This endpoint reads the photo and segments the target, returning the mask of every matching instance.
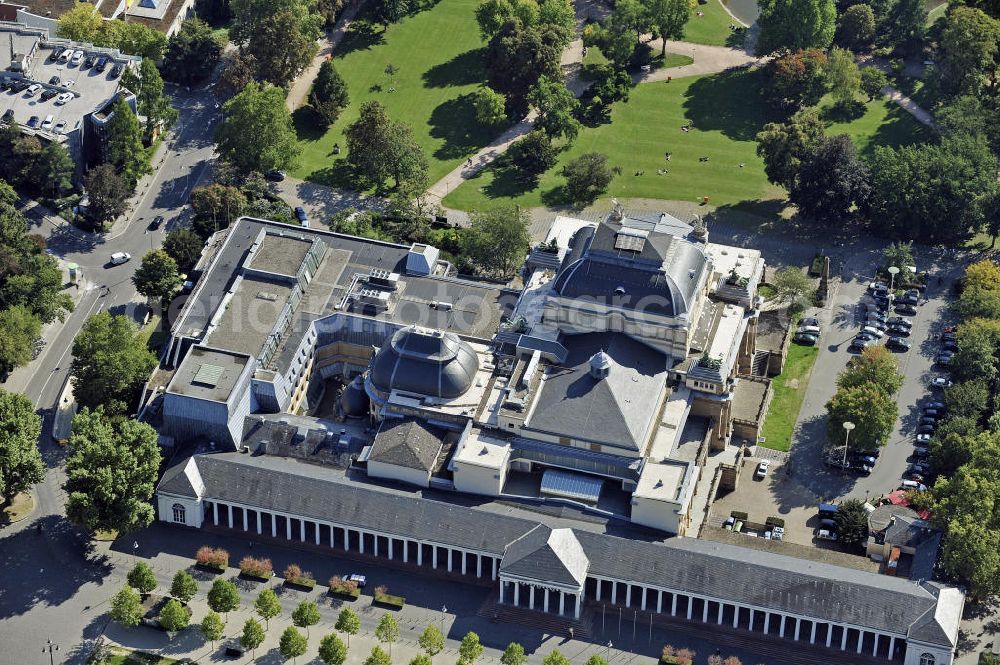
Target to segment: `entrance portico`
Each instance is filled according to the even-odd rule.
[[[580,619],[589,561],[580,544],[570,529],[553,529],[539,525],[511,544],[505,553],[500,567],[499,578],[501,583],[499,603]]]

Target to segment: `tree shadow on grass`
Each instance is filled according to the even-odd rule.
[[[294,127],[298,140],[313,142],[320,140],[326,133],[327,127],[317,112],[310,106],[306,105],[298,108],[292,114],[292,118]]]
[[[540,177],[526,177],[515,168],[506,166],[501,163],[491,168],[493,175],[492,181],[483,188],[483,193],[491,199],[506,198],[516,198],[534,190],[538,187]]]
[[[353,21],[343,36],[335,51],[336,57],[342,57],[352,52],[357,51],[369,50],[374,47],[385,43],[385,29],[367,17],[359,17]]]
[[[911,144],[929,142],[933,137],[933,131],[919,122],[903,109],[894,103],[884,122],[877,129],[872,137],[860,152],[863,157],[872,157],[876,146],[898,147]]]
[[[763,200],[756,199],[742,201],[732,204],[727,204],[719,206],[705,217],[710,229],[716,224],[736,226],[750,230],[762,230],[773,227],[774,223],[779,219],[782,212],[788,204],[784,200],[774,199]]]
[[[702,77],[693,82],[686,91],[683,105],[686,117],[691,120],[696,130],[706,131],[715,130],[734,140],[753,141],[764,125],[771,120],[771,115],[759,92],[765,84],[763,72],[741,69],[728,70],[715,75]]]
[[[471,95],[467,94],[444,102],[434,109],[429,120],[431,137],[443,139],[444,143],[434,152],[434,157],[441,160],[449,160],[467,156],[473,153],[488,142],[495,130],[483,128],[477,121]]]
[[[433,88],[458,86],[475,84],[483,81],[485,77],[483,68],[485,48],[480,48],[467,51],[457,55],[449,61],[435,65],[423,73],[422,77],[425,87]]]
[[[365,192],[368,188],[358,178],[346,158],[334,159],[331,166],[311,172],[306,178],[311,181],[326,186]]]

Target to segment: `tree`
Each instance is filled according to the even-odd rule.
[[[837,528],[838,540],[850,548],[860,549],[865,543],[868,536],[868,515],[863,502],[857,499],[847,499],[840,504],[834,518]]]
[[[530,90],[527,98],[530,105],[537,111],[538,115],[534,125],[551,138],[565,137],[571,143],[579,133],[580,124],[576,117],[579,107],[579,103],[575,96],[567,88],[561,79],[556,80],[542,76]]]
[[[688,0],[649,0],[646,5],[649,20],[655,31],[662,40],[661,57],[666,55],[666,42],[669,39],[679,40],[684,38],[684,27],[689,19],[692,5]]]
[[[561,48],[558,34],[548,28],[526,27],[517,18],[506,22],[490,40],[486,52],[487,81],[490,88],[505,96],[507,103],[507,116],[511,118],[521,118],[528,112],[527,94],[534,85],[543,75],[557,81],[562,77],[560,64]]]
[[[216,39],[210,26],[199,18],[191,17],[183,21],[179,30],[169,40],[164,58],[163,67],[164,76],[169,80],[189,86],[208,77],[214,69],[220,58],[223,49]]]
[[[272,589],[264,588],[258,595],[254,604],[254,608],[257,615],[264,619],[266,623],[266,627],[269,628],[269,620],[280,615],[281,611],[281,606],[276,594]]]
[[[425,629],[418,640],[419,647],[424,650],[428,656],[432,658],[444,649],[445,645],[445,639],[441,632],[434,624],[430,624]]]
[[[964,515],[946,522],[946,537],[943,544],[940,559],[941,565],[945,571],[966,582],[970,593],[975,598],[985,598],[1000,592],[1000,530],[980,522],[970,515]]]
[[[41,334],[41,322],[38,317],[25,306],[17,304],[4,309],[0,310],[0,363],[6,368],[18,367],[28,364],[33,358],[34,347]]]
[[[476,120],[479,124],[486,126],[498,126],[507,122],[506,107],[506,97],[486,86],[482,86],[469,95],[475,112]]]
[[[533,130],[513,143],[507,151],[506,158],[518,180],[529,184],[537,182],[540,175],[555,165],[558,157],[558,151],[547,134],[538,130]]]
[[[119,96],[113,104],[111,113],[106,125],[107,162],[117,170],[129,191],[134,190],[139,178],[148,171],[148,156],[142,142],[142,131],[135,113],[122,96]]]
[[[398,624],[394,618],[389,614],[385,614],[380,620],[375,630],[375,636],[381,643],[389,645],[389,653],[391,657],[392,644],[399,639],[400,633]]]
[[[307,0],[230,0],[233,20],[229,33],[232,42],[239,45],[245,45],[258,33],[262,30],[269,18],[283,12],[289,12],[300,19],[299,30],[313,42],[320,37],[324,18],[313,11],[315,5]]]
[[[760,29],[756,50],[759,55],[771,54],[785,49],[794,50],[814,47],[825,48],[831,45],[835,33],[837,11],[833,0],[763,0],[759,3],[760,11],[757,23]]]
[[[956,418],[967,417],[979,419],[986,410],[990,402],[990,390],[989,385],[985,380],[977,379],[978,380],[962,381],[958,382],[944,390],[943,399],[950,416]]]
[[[859,52],[866,50],[872,46],[876,32],[876,20],[872,7],[866,4],[857,4],[849,7],[839,18],[836,34],[836,40],[846,48]]]
[[[964,287],[955,306],[956,311],[964,318],[969,319],[976,317],[991,319],[1000,318],[1000,268],[987,259],[973,263],[966,268],[965,275],[962,281]]]
[[[378,646],[375,646],[369,656],[364,661],[363,665],[392,665],[391,656]]]
[[[340,610],[335,626],[335,629],[344,633],[348,636],[348,648],[350,644],[350,636],[357,634],[360,629],[360,620],[357,614],[351,609],[346,607]]]
[[[543,658],[542,665],[571,665],[571,661],[557,649],[555,649]]]
[[[885,20],[881,21],[880,28],[881,35],[878,41],[894,48],[901,53],[910,53],[919,50],[922,46],[926,29],[927,6],[924,0],[898,0],[892,4]]]
[[[162,628],[168,632],[177,632],[188,627],[190,618],[188,610],[181,605],[176,599],[170,598],[161,610],[158,620]]]
[[[255,650],[265,639],[266,635],[264,629],[254,618],[250,617],[246,621],[240,638],[240,642],[243,647],[251,650],[253,658]],[[342,662],[334,664],[336,665],[342,665]]]
[[[238,51],[228,59],[228,63],[222,73],[222,81],[232,96],[242,92],[247,86],[255,81],[257,66],[256,58],[252,54],[242,51]]]
[[[218,578],[213,581],[213,583],[207,595],[208,606],[215,612],[224,613],[228,619],[228,612],[235,611],[240,607],[240,598],[238,590],[234,583],[228,580]]]
[[[397,22],[409,13],[412,8],[412,0],[378,0],[373,8],[373,14],[375,18],[387,28],[389,24]]]
[[[851,52],[834,46],[830,52],[826,68],[826,75],[832,94],[838,106],[845,109],[853,102],[860,89],[861,81],[860,72]]]
[[[216,136],[218,153],[244,173],[255,171],[262,173],[275,169],[289,168],[295,161],[299,152],[291,117],[285,105],[285,95],[283,90],[268,83],[250,83],[243,90],[224,105],[224,117]]]
[[[463,638],[459,646],[459,663],[462,665],[473,665],[482,656],[484,649],[477,634],[469,630]]]
[[[822,222],[843,222],[847,220],[856,204],[863,204],[870,195],[869,173],[866,165],[858,158],[855,146],[846,134],[822,139],[815,149],[801,164],[797,179],[790,191],[789,200],[796,204],[803,215]]]
[[[574,7],[570,0],[540,0],[538,14],[538,24],[551,29],[554,33],[559,35],[561,43],[564,47],[572,41],[576,30],[576,19]]]
[[[501,665],[525,665],[527,658],[525,654],[523,646],[515,642],[510,642],[501,656],[500,661]]]
[[[126,201],[131,191],[128,185],[116,172],[113,166],[106,164],[99,164],[88,172],[84,180],[85,187],[89,201],[87,211],[91,218],[101,224],[110,222],[126,211]]]
[[[331,126],[338,119],[343,109],[349,105],[349,95],[347,85],[343,78],[337,70],[332,60],[324,60],[320,67],[309,96],[309,103],[326,123]]]
[[[814,281],[798,267],[789,266],[778,270],[773,279],[773,285],[776,291],[776,300],[787,303],[794,308],[800,308],[810,301],[815,289]]]
[[[418,654],[409,661],[408,665],[432,665],[432,661],[430,657],[425,654]]]
[[[530,238],[528,231],[529,216],[527,212],[512,204],[499,206],[485,211],[473,211],[470,216],[470,225],[462,240],[463,251],[483,272],[501,277],[508,277],[520,266],[530,246]]]
[[[142,384],[156,365],[156,356],[146,348],[145,341],[140,337],[136,324],[126,316],[113,316],[105,311],[88,318],[74,341],[73,350],[72,372],[75,397],[81,406],[93,409],[103,405],[108,411],[108,400],[128,401]]]
[[[279,641],[279,651],[283,658],[293,660],[298,657],[305,654],[308,646],[307,638],[303,635],[293,626],[289,626],[282,634]]]
[[[87,3],[78,4],[60,16],[58,20],[57,36],[77,42],[88,42],[93,43],[103,24],[103,19],[101,15],[93,5]]]
[[[284,88],[312,61],[317,49],[314,33],[304,31],[302,21],[291,9],[277,12],[263,19],[257,29],[249,38],[247,51],[256,58],[257,66],[257,75],[259,79]]]
[[[1000,153],[1000,105],[986,104],[976,96],[962,95],[948,100],[935,111],[935,122],[939,133],[943,136],[984,136],[995,153]]]
[[[197,592],[198,588],[197,582],[186,570],[179,570],[172,579],[170,590],[171,597],[177,598],[180,602],[185,603],[189,602]]]
[[[888,395],[893,395],[902,387],[903,377],[898,371],[898,362],[893,354],[883,346],[873,346],[863,350],[861,354],[851,359],[844,370],[838,375],[837,384],[838,388],[845,389],[869,385],[875,386]]]
[[[166,130],[178,119],[178,112],[171,106],[169,98],[164,94],[164,84],[159,71],[153,60],[144,59],[140,65],[138,75],[128,68],[122,78],[122,85],[136,94],[137,98],[138,113],[146,117],[145,130],[145,141],[151,141],[155,130]]]
[[[7,505],[17,495],[43,480],[45,472],[45,467],[38,448],[38,442],[41,432],[41,417],[35,413],[34,405],[25,395],[0,390],[0,497],[3,505]]]
[[[326,665],[343,665],[347,656],[347,647],[344,643],[334,632],[322,637],[319,648],[319,656],[322,662]]]
[[[609,665],[606,659],[598,654],[592,654],[587,660],[585,665]]]
[[[192,225],[193,231],[201,237],[206,238],[218,230],[224,228],[247,211],[248,205],[248,197],[236,186],[215,183],[206,186],[198,187],[192,190],[189,201],[195,214],[195,219]],[[199,255],[201,250],[199,246]]]
[[[163,58],[167,45],[167,37],[161,32],[138,22],[112,21],[102,21],[101,27],[94,40],[95,45],[118,49],[124,53],[140,56],[153,62],[159,61]]]
[[[149,594],[156,588],[157,582],[152,568],[146,562],[138,561],[129,572],[127,576],[127,581],[130,586],[143,595]]]
[[[489,41],[510,20],[517,19],[525,26],[532,26],[539,22],[540,8],[534,0],[483,0],[476,8],[475,15],[483,41]]]
[[[42,192],[54,197],[62,196],[72,189],[72,181],[75,170],[75,164],[65,146],[56,142],[49,142],[42,148],[31,170],[31,177]]]
[[[793,189],[796,185],[803,161],[809,158],[824,139],[824,125],[815,110],[809,109],[797,113],[786,123],[768,123],[757,136],[757,153],[764,161],[765,173],[770,181],[789,190]]]
[[[613,178],[613,174],[608,164],[607,156],[601,153],[589,152],[571,160],[563,167],[561,173],[566,179],[566,190],[570,200],[577,203],[589,203],[606,190]]]
[[[309,627],[319,623],[320,617],[317,605],[311,601],[302,601],[295,609],[292,614],[293,623],[296,626],[307,629],[307,638],[309,634]]]
[[[827,404],[827,437],[835,445],[843,445],[847,436],[842,423],[849,421],[855,423],[855,429],[851,432],[848,447],[854,450],[873,450],[885,444],[897,417],[897,408],[894,400],[878,387],[871,384],[864,384],[853,388],[839,389]]]
[[[348,149],[348,161],[362,178],[379,187],[390,177],[394,179],[397,188],[406,188],[412,191],[421,191],[426,181],[427,161],[420,146],[414,140],[410,128],[405,124],[394,122],[388,117],[383,106],[378,101],[369,101],[362,105],[358,119],[345,129]]]
[[[205,639],[211,642],[213,650],[215,642],[223,636],[224,628],[224,624],[218,613],[214,611],[209,611],[204,618],[200,626],[201,631]]]
[[[872,195],[867,206],[868,217],[878,223],[885,234],[908,239],[918,239],[923,243],[952,243],[968,238],[981,221],[970,214],[978,197],[996,185],[996,160],[983,137],[946,136],[937,144],[924,143],[893,148],[877,146],[870,161]]]
[[[139,594],[129,586],[124,586],[111,600],[111,606],[110,615],[111,619],[124,626],[129,627],[137,626],[140,622],[143,614],[143,610]]]
[[[867,66],[860,69],[860,89],[868,98],[869,102],[873,101],[876,97],[882,95],[882,89],[889,84],[887,75],[881,70],[873,66]]]
[[[178,270],[186,273],[192,269],[200,257],[204,244],[202,239],[191,230],[183,228],[176,228],[167,234],[163,244],[163,251],[176,262]]]
[[[825,72],[828,58],[823,50],[815,48],[786,53],[774,58],[766,64],[767,82],[764,92],[769,103],[776,108],[786,110],[796,110],[804,106],[815,106],[825,93],[827,86]]]
[[[180,286],[182,281],[177,264],[163,249],[149,252],[143,257],[141,265],[132,277],[132,281],[139,293],[149,298],[154,298],[162,302],[166,301]]]
[[[155,515],[150,503],[161,459],[156,431],[148,424],[129,419],[112,423],[101,410],[91,411],[85,408],[74,417],[66,466],[66,481],[62,487],[67,493],[66,514],[71,521],[92,532],[100,530],[123,533],[147,526]]]
[[[951,95],[970,95],[981,96],[985,90],[996,87],[998,60],[1000,56],[1000,21],[975,8],[958,6],[949,11],[945,17],[945,25],[940,37],[938,62],[940,87],[945,93]]]

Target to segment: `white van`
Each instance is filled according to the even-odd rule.
[[[48,114],[43,121],[41,125],[41,129],[46,130],[51,130],[53,126],[53,114]]]
[[[901,483],[901,489],[927,491],[927,486],[923,484],[913,480],[903,480]]]

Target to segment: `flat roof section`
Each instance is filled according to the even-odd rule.
[[[233,390],[241,374],[250,361],[249,355],[198,346],[194,346],[189,352],[169,383],[166,392],[179,395],[219,402],[224,402]]]
[[[248,267],[255,270],[288,276],[295,276],[312,245],[312,238],[308,239],[295,235],[280,235],[270,231],[265,236],[261,245]]]
[[[687,467],[686,463],[655,463],[647,462],[644,466],[635,490],[633,494],[639,497],[662,501],[676,501],[679,497]]]
[[[290,284],[276,281],[253,278],[243,278],[207,341],[213,347],[258,356],[263,347],[265,341],[272,330],[293,289]]]

